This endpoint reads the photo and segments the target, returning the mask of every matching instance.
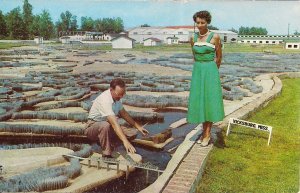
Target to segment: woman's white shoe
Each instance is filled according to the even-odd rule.
[[[204,147],[207,146],[208,146],[208,145],[210,141],[210,137],[205,137],[207,138],[203,138],[202,142],[199,144]]]
[[[201,144],[203,139],[202,136],[196,141],[197,144]]]

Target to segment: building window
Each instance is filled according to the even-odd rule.
[[[273,41],[271,42],[274,44],[277,42]]]
[[[135,35],[139,34],[137,32],[133,32],[134,36]]]
[[[269,41],[266,41],[266,43],[269,43]]]
[[[249,39],[247,42],[248,43],[250,43]]]
[[[253,43],[256,43],[256,41],[253,41]]]
[[[294,48],[298,48],[298,44],[297,46],[295,43]]]
[[[224,42],[227,42],[227,36],[224,36]]]
[[[292,45],[288,45],[288,48],[292,48]]]
[[[153,33],[149,32],[146,34],[150,35]]]
[[[178,34],[182,35],[184,33],[182,32],[178,32]]]
[[[264,43],[261,41],[259,41],[259,43]]]

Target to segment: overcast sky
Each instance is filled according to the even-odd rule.
[[[220,0],[216,1],[176,0],[28,0],[33,7],[33,14],[40,14],[44,8],[49,11],[54,22],[60,18],[60,14],[68,9],[72,14],[77,16],[78,22],[82,16],[88,16],[94,19],[108,17],[120,17],[123,19],[125,28],[140,26],[142,24],[148,24],[154,26],[193,25],[192,15],[199,10],[207,10],[211,12],[212,16],[212,25],[217,27],[221,30],[227,30],[233,28],[237,29],[241,26],[250,27],[265,27],[270,35],[275,34],[288,34],[288,24],[290,24],[290,34],[296,31],[300,32],[300,1],[236,1]],[[19,5],[22,9],[23,0],[0,0],[0,11],[6,13]]]

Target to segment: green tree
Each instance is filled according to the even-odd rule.
[[[40,34],[40,15],[35,15],[33,18],[33,20],[31,26],[31,34],[34,36],[39,36]]]
[[[104,28],[103,24],[102,19],[96,19],[94,22],[94,29],[99,32],[104,32]]]
[[[77,22],[77,16],[73,15],[71,18],[70,29],[70,31],[76,31],[78,27]]]
[[[56,27],[59,28],[59,31],[69,31],[74,29],[75,28],[76,28],[75,31],[77,28],[77,21],[76,17],[72,16],[71,12],[67,11],[64,13],[63,11],[60,16],[60,20],[57,22],[56,23]]]
[[[60,32],[63,31],[62,26],[62,25],[61,21],[57,21],[55,24],[56,33],[58,36]]]
[[[33,35],[31,35],[31,31],[30,29],[33,19],[32,9],[32,5],[27,1],[29,0],[24,0],[23,7],[23,19],[24,29],[23,36],[26,40],[27,39],[31,36]]]
[[[7,25],[9,33],[9,37],[15,39],[25,39],[23,38],[24,30],[24,24],[22,19],[21,10],[20,12],[20,7],[16,7],[18,8],[15,8],[8,13],[6,19],[7,17]]]
[[[268,33],[266,29],[267,28],[257,27],[245,27],[241,26],[239,29],[239,35],[267,35]]]
[[[94,22],[94,30],[97,31],[107,33],[118,33],[124,31],[124,27],[123,20],[119,17],[115,18],[110,18],[96,19]]]
[[[300,32],[297,31],[297,29],[294,33],[294,35],[300,35]]]
[[[121,33],[120,32],[124,31],[124,25],[123,20],[119,17],[117,17],[114,21],[115,25],[115,29],[113,30],[117,33]]]
[[[72,14],[71,12],[67,11],[61,13],[60,18],[55,24],[56,33],[58,34],[62,31],[66,32],[69,31],[76,31],[78,29],[77,20],[77,16],[73,15]]]
[[[94,20],[90,17],[81,17],[81,30],[86,31],[93,31],[94,29]]]
[[[139,27],[150,27],[150,25],[146,24],[144,24]]]
[[[0,38],[2,37],[6,37],[8,34],[7,27],[5,19],[5,16],[3,15],[1,9],[0,11]]]
[[[213,30],[218,30],[220,29],[212,25],[208,25],[208,29]]]
[[[45,39],[49,39],[53,36],[54,32],[54,26],[50,15],[48,11],[44,10],[43,11],[40,16],[39,23],[39,35],[45,38]]]
[[[232,28],[230,29],[228,29],[228,31],[232,31],[233,32],[238,33],[238,31],[236,29]]]
[[[109,29],[109,24],[110,26],[108,18],[103,18],[102,21],[102,28],[103,26],[102,32],[105,33],[109,33],[110,32]]]

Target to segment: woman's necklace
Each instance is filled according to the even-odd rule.
[[[200,32],[199,30],[199,36],[202,37],[206,36],[209,32],[209,31],[208,29],[206,33],[202,35]]]

